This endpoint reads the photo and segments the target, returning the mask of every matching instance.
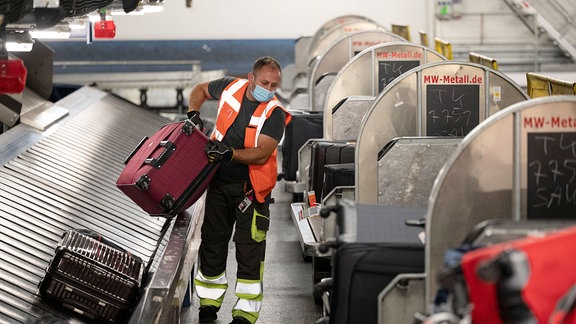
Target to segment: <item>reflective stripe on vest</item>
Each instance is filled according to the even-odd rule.
[[[278,100],[270,100],[261,113],[259,112],[261,105],[256,109],[249,122],[249,126],[256,128],[256,135],[255,139],[259,136],[267,117],[271,110],[278,106],[281,106],[281,104]],[[255,140],[253,144],[250,143],[252,147],[257,147],[257,140]],[[245,143],[246,145],[246,138]]]
[[[221,141],[224,137],[227,131],[237,117],[239,110],[238,103],[242,102],[244,95],[247,90],[248,82],[246,79],[237,79],[229,84],[221,95],[215,128],[211,136],[214,139]],[[248,165],[250,180],[253,187],[256,199],[260,202],[264,202],[265,198],[272,190],[276,184],[277,170],[277,157],[276,148],[274,150],[266,163],[262,165]],[[266,103],[260,103],[251,117],[245,133],[244,148],[250,148],[257,147],[257,139],[267,118],[269,118],[273,110],[278,107],[286,113],[285,126],[290,122],[291,116],[285,109],[278,100],[274,96],[274,99]],[[252,136],[247,135],[255,129],[255,133]]]
[[[247,86],[248,79],[237,79],[227,86],[222,93],[219,103],[216,126],[211,137],[220,141],[222,141],[226,131],[232,124],[238,114],[244,95],[244,91],[238,91]],[[221,119],[220,116],[226,117]]]

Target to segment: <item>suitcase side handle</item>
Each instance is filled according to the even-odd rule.
[[[141,140],[128,156],[126,158],[124,161],[124,165],[128,164],[129,161],[136,153],[149,138],[150,137],[146,136],[141,139]]]
[[[62,306],[67,309],[84,316],[90,319],[99,320],[105,320],[105,318],[102,318],[94,307],[88,303],[83,302],[87,299],[74,298],[76,299],[64,298],[62,301]],[[76,290],[72,286],[71,289]]]
[[[164,147],[164,150],[159,154],[157,158],[149,158],[145,160],[145,163],[150,165],[156,169],[160,169],[162,166],[169,158],[176,149],[176,146],[174,142],[170,141],[161,141],[159,144],[160,147]]]

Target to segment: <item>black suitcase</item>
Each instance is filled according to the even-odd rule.
[[[425,258],[424,245],[421,237],[424,229],[420,226],[411,226],[407,224],[419,224],[426,212],[426,208],[358,204],[342,198],[338,206],[331,206],[323,209],[321,214],[324,218],[329,210],[336,211],[338,239],[332,244],[335,248],[332,258],[332,275],[333,283],[330,289],[330,308],[329,322],[335,324],[378,323],[378,296],[399,273],[424,273]]]
[[[298,169],[298,152],[303,145],[310,139],[319,138],[323,138],[323,114],[319,113],[306,113],[293,113],[291,122],[286,126],[282,148],[282,168],[283,178],[288,181],[296,181],[296,172]]]
[[[78,230],[74,229],[65,232],[55,251],[55,255],[49,264],[44,277],[39,285],[40,295],[49,303],[76,313],[92,321],[111,323],[122,323],[127,320],[138,297],[145,268],[142,260],[110,242],[105,240],[97,233],[87,230]]]
[[[342,186],[353,186],[355,182],[355,163],[344,163],[340,164],[325,164],[324,181],[321,196],[322,199],[327,197],[327,196],[335,187]]]
[[[339,247],[333,257],[333,267],[332,276],[334,283],[330,297],[330,323],[336,324],[378,323],[378,296],[398,274],[407,273],[424,273],[424,246],[419,244],[393,243],[350,243]]]
[[[325,165],[330,164],[354,163],[354,157],[355,143],[344,141],[340,141],[324,140],[320,139],[313,143],[311,149],[311,163],[309,171],[309,186],[308,190],[313,190],[317,197],[321,198],[324,180]]]

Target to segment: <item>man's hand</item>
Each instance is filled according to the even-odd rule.
[[[192,122],[199,127],[200,131],[204,132],[204,128],[203,123],[200,117],[200,112],[197,110],[191,110],[193,111],[188,111],[187,114],[188,119]]]
[[[207,152],[208,159],[210,163],[217,163],[223,160],[232,160],[234,153],[234,149],[226,145],[219,141],[215,140],[210,140],[205,148],[206,154]]]

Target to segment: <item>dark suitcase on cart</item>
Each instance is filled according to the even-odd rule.
[[[333,275],[334,285],[330,297],[330,323],[345,323],[349,324],[362,323],[378,323],[378,296],[397,275],[404,273],[424,273],[424,246],[416,244],[378,243],[357,243],[355,244],[346,244],[339,247],[333,257]]]
[[[210,164],[204,150],[209,141],[208,137],[203,134],[190,120],[165,125],[149,139],[145,137],[127,159],[126,164],[116,183],[117,187],[129,197],[145,211],[153,216],[171,217],[188,208],[202,196],[217,169],[217,164]]]
[[[378,323],[378,296],[398,274],[409,273],[424,273],[424,245],[420,238],[424,229],[419,226],[410,226],[406,224],[421,221],[426,213],[426,208],[359,204],[350,201],[346,199],[342,199],[336,213],[338,231],[340,235],[336,243],[332,259],[332,273],[333,283],[330,294],[330,308],[329,322],[333,324]]]
[[[298,169],[298,152],[303,145],[310,139],[319,138],[323,138],[323,114],[319,113],[312,113],[304,112],[302,113],[292,112],[292,119],[286,127],[282,147],[282,168],[283,178],[288,181],[296,181],[296,172]]]
[[[355,182],[355,163],[344,163],[340,164],[325,164],[324,180],[321,197],[326,198],[329,193],[336,187],[341,186],[354,186]]]
[[[355,143],[344,141],[336,141],[320,139],[312,143],[311,162],[309,174],[310,179],[309,184],[309,190],[314,190],[315,193],[321,200],[322,196],[321,197],[324,181],[325,169],[325,165],[330,164],[354,163],[354,157]]]
[[[45,275],[39,285],[39,291],[41,296],[50,303],[74,312],[94,321],[112,323],[122,323],[128,318],[134,305],[137,300],[145,269],[142,260],[111,243],[104,240],[99,235],[87,230],[70,230],[65,232],[55,251],[55,255],[50,262]]]

